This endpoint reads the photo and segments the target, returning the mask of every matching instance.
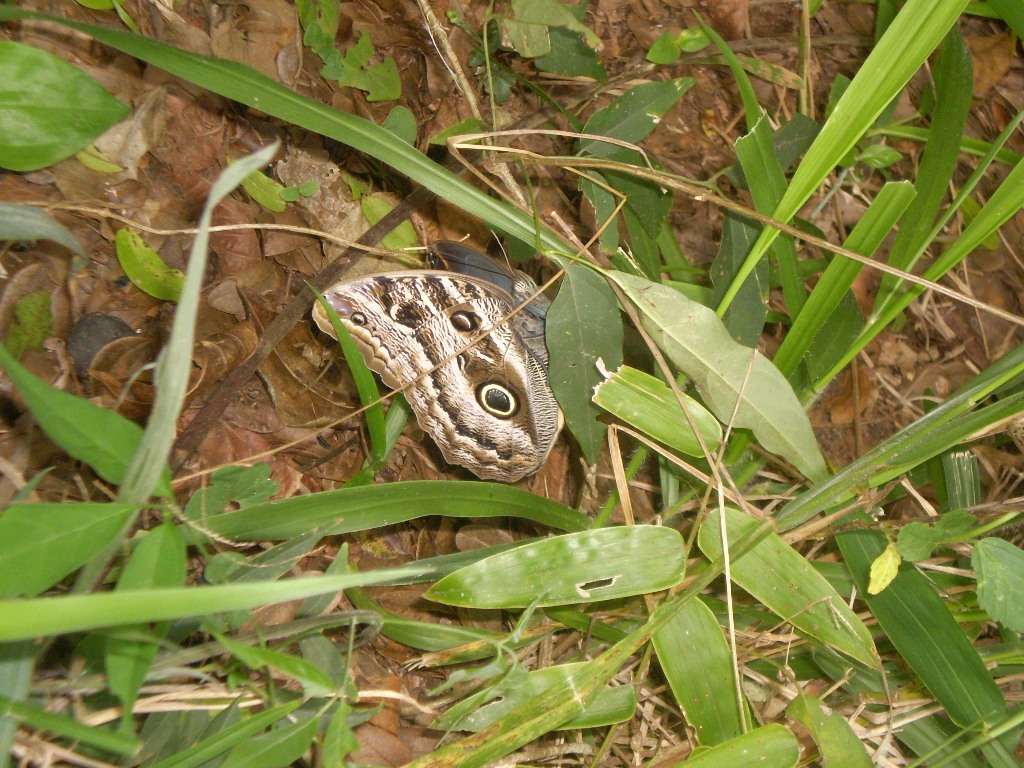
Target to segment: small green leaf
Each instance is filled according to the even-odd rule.
[[[375,51],[370,39],[363,31],[358,41],[342,55],[332,49],[321,73],[326,79],[335,79],[343,87],[354,87],[367,92],[367,100],[371,102],[389,101],[398,99],[401,94],[401,82],[395,60],[389,56],[377,64],[368,64]],[[317,50],[319,55],[324,56],[324,52]]]
[[[593,270],[581,265],[570,265],[556,297],[547,311],[545,329],[545,338],[550,355],[549,378],[552,390],[561,406],[569,429],[579,443],[587,462],[596,463],[603,448],[607,426],[597,420],[600,410],[591,403],[592,390],[603,380],[596,363],[600,358],[607,366],[617,367],[622,361],[623,328],[616,300],[606,281]]]
[[[877,169],[882,169],[890,166],[902,159],[902,155],[898,150],[883,144],[870,144],[857,158],[857,159],[870,167]]]
[[[84,251],[68,230],[44,211],[34,206],[22,205],[0,202],[0,240],[27,241],[46,239],[62,245],[78,255],[83,255]]]
[[[380,240],[384,247],[394,250],[401,250],[415,247],[419,245],[419,239],[411,222],[407,220],[400,223]],[[360,199],[361,209],[368,222],[373,226],[392,210],[393,205],[378,195],[367,195]]]
[[[601,41],[595,33],[580,22],[566,6],[554,0],[511,0],[511,16],[502,20],[502,27],[513,48],[523,57],[532,58],[543,56],[552,50],[550,29],[560,27],[575,32],[583,38],[587,46],[596,49],[601,45]]]
[[[771,724],[753,730],[722,744],[698,752],[679,765],[684,765],[688,768],[735,768],[754,764],[774,768],[795,768],[801,756],[801,746],[793,732],[779,724]]]
[[[583,133],[605,136],[632,143],[639,142],[653,131],[666,113],[697,80],[693,78],[678,78],[673,80],[645,83],[632,88],[608,106],[595,112],[584,126]],[[583,154],[606,157],[622,149],[616,145],[583,138],[579,143],[578,151]]]
[[[128,108],[112,96],[93,78],[56,56],[38,48],[9,41],[0,41],[0,168],[18,172],[31,171],[50,166],[74,154],[90,143],[129,112]]]
[[[594,391],[593,401],[631,426],[664,444],[690,456],[704,456],[703,451],[675,394],[663,381],[627,365],[609,375]],[[682,398],[709,451],[715,451],[721,442],[722,434],[720,424],[711,413],[696,401],[684,394]]]
[[[285,188],[280,183],[257,170],[245,178],[241,183],[242,188],[247,192],[252,199],[268,211],[280,213],[286,210],[286,201],[283,193]]]
[[[10,324],[5,342],[11,354],[20,360],[28,349],[40,349],[53,330],[53,320],[50,308],[51,295],[48,290],[39,290],[21,297],[15,304],[13,310],[13,319]]]
[[[129,279],[141,290],[157,299],[175,301],[180,297],[184,281],[184,273],[167,265],[156,252],[149,248],[139,235],[127,229],[120,229],[116,236],[116,249],[118,260]]]
[[[445,146],[449,137],[478,133],[484,130],[483,122],[475,118],[468,118],[449,127],[436,134],[430,138],[429,143],[435,146]]]
[[[94,145],[91,145],[79,152],[75,156],[85,167],[98,173],[109,174],[114,174],[122,172],[124,168],[109,160],[109,158]]]
[[[425,593],[426,598],[447,604],[481,608],[523,608],[533,605],[541,607],[608,600],[659,591],[677,585],[682,578],[685,566],[685,552],[680,534],[673,529],[645,525],[599,529],[553,537],[486,558],[444,577]],[[644,562],[644,568],[635,567],[638,562]]]
[[[870,580],[868,586],[868,594],[877,595],[887,587],[897,575],[901,559],[899,552],[895,544],[890,542],[884,551],[872,563],[870,571]]]
[[[1024,632],[1024,605],[1020,599],[1024,591],[1024,551],[1005,540],[997,538],[986,538],[976,543],[972,557],[972,564],[977,574],[978,588],[977,592],[979,605],[994,619],[1013,632]]]
[[[903,559],[913,562],[927,559],[939,545],[941,536],[934,527],[922,522],[914,521],[902,527],[897,536],[896,546],[899,556]],[[895,565],[899,566],[899,558]]]
[[[390,112],[381,125],[408,144],[415,144],[417,136],[417,121],[411,110],[398,104]]]

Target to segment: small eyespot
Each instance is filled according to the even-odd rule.
[[[355,312],[350,316],[350,320],[354,325],[361,326],[365,326],[367,323],[367,319],[364,313],[359,312]]]
[[[473,313],[466,311],[459,311],[454,313],[450,316],[450,320],[454,328],[461,332],[467,333],[475,331],[479,328],[478,318]]]
[[[479,386],[476,393],[479,404],[490,414],[501,419],[508,419],[515,415],[519,408],[518,398],[505,386],[493,382],[489,382]]]

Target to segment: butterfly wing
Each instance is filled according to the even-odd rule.
[[[434,438],[448,462],[464,466],[481,478],[512,482],[536,471],[545,460],[561,427],[561,414],[549,386],[545,367],[521,337],[513,320],[502,321],[513,309],[512,297],[489,281],[447,272],[429,270],[380,274],[343,281],[324,294],[357,343],[369,368],[378,373],[386,386],[403,391],[423,429]],[[329,334],[333,329],[319,306],[313,312],[318,325]]]

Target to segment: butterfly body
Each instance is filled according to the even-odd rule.
[[[481,478],[512,482],[536,471],[545,460],[562,425],[562,417],[547,380],[547,351],[543,344],[543,324],[547,300],[525,306],[520,313],[508,318],[537,288],[523,273],[513,273],[486,257],[456,243],[439,243],[431,249],[430,262],[447,269],[392,272],[344,280],[324,294],[356,342],[366,363],[389,388],[403,390],[422,429],[434,438],[448,462],[466,467]],[[313,317],[322,329],[332,334],[330,321],[318,305]]]

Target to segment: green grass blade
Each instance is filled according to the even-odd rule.
[[[0,715],[6,715],[16,718],[33,729],[44,730],[56,735],[93,747],[120,755],[129,756],[137,752],[141,743],[137,738],[117,734],[107,729],[80,722],[72,718],[44,711],[30,705],[10,700],[0,693]]]
[[[675,768],[680,765],[689,768],[734,768],[750,765],[756,761],[757,768],[794,768],[800,759],[801,751],[800,743],[791,731],[779,724],[771,724],[754,730],[730,741],[694,755],[682,763],[665,764],[665,768]]]
[[[887,541],[883,534],[874,530],[841,533],[836,537],[845,560],[857,583],[859,593],[898,652],[943,707],[951,719],[962,728],[976,728],[996,723],[1006,715],[1006,706],[1001,693],[984,663],[936,590],[913,565],[903,563],[896,578],[878,595],[867,594],[870,565],[886,549]]]
[[[291,124],[334,139],[378,159],[493,227],[528,243],[534,243],[548,253],[571,253],[575,250],[530,217],[504,202],[491,197],[429,159],[386,129],[353,115],[339,111],[296,94],[253,69],[234,62],[189,53],[141,36],[35,13],[4,5],[0,7],[0,21],[33,19],[55,23],[80,31],[109,46],[162,69],[219,95],[246,105]]]
[[[788,222],[840,161],[855,145],[933,51],[967,5],[967,0],[908,0],[859,70],[839,101],[795,173],[787,190],[772,215],[775,219]],[[778,235],[778,230],[767,228],[758,239],[747,260],[719,307],[719,314],[728,307],[742,282]]]
[[[384,526],[432,515],[459,517],[485,517],[506,516],[521,517],[561,530],[578,532],[591,526],[588,517],[558,503],[514,487],[492,483],[452,481],[412,481],[375,486],[347,488],[253,505],[204,518],[200,522],[200,529],[231,540],[287,539],[315,530],[321,530],[323,535],[334,535]]]
[[[858,262],[835,256],[815,286],[805,305],[804,310],[791,327],[773,359],[776,366],[792,381],[799,362],[864,267]],[[907,182],[895,182],[884,185],[843,245],[845,248],[869,257],[891,232],[901,215],[914,198],[916,190]]]
[[[244,609],[324,594],[354,587],[401,583],[420,574],[419,566],[414,563],[407,566],[370,572],[326,577],[293,579],[271,583],[245,583],[220,586],[152,589],[51,597],[26,600],[0,600],[0,614],[5,617],[0,627],[0,642],[19,640],[143,622],[169,620]]]
[[[155,376],[156,395],[143,436],[126,472],[118,496],[119,501],[132,504],[143,504],[154,492],[167,486],[160,478],[166,474],[167,460],[176,434],[177,422],[183,406],[192,364],[196,317],[206,269],[210,227],[214,208],[251,173],[268,164],[278,149],[278,143],[228,165],[212,186],[200,217],[198,230],[191,249],[184,285],[175,311],[170,338],[158,358]]]

